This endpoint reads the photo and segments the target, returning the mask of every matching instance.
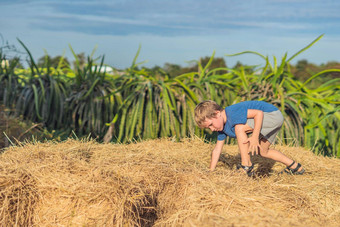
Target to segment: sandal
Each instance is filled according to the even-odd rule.
[[[301,164],[299,163],[297,163],[297,167],[293,169],[290,168],[295,164],[295,161],[293,161],[291,165],[287,166],[282,172],[293,175],[301,175],[305,172],[304,168],[301,168]],[[301,169],[299,172],[300,167]]]
[[[238,164],[237,166],[237,170],[241,169],[242,168],[246,173],[249,177],[255,176],[254,175],[254,170],[253,172],[254,164],[250,165],[252,166],[243,166],[242,164]]]

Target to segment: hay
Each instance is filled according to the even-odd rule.
[[[226,146],[216,171],[210,174],[207,170],[210,160],[210,152],[214,145],[204,143],[198,139],[188,139],[178,143],[163,139],[142,142],[128,145],[98,144],[94,142],[84,142],[71,140],[61,143],[41,143],[9,148],[0,156],[0,223],[5,226],[139,226],[299,226],[338,226],[340,222],[340,159],[320,157],[302,148],[276,146],[284,153],[302,163],[307,170],[304,176],[277,175],[284,167],[280,164],[258,157],[253,158],[258,177],[254,179],[245,176],[234,169],[240,159],[237,146]]]

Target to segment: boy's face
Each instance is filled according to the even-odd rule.
[[[205,128],[209,128],[212,131],[222,131],[224,126],[224,123],[223,118],[220,111],[216,111],[216,116],[212,118],[206,118],[206,119],[203,124],[204,129]]]

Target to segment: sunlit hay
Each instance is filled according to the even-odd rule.
[[[36,202],[38,201],[38,195],[36,191],[36,183],[32,177],[27,173],[22,173],[20,169],[16,171],[11,170],[1,169],[0,184],[0,202],[1,206],[0,211],[0,223],[5,224],[6,222],[6,226],[29,226],[33,224],[32,218]]]
[[[61,143],[28,144],[23,147],[8,148],[0,157],[0,220],[3,226],[59,226],[190,226],[337,226],[340,221],[340,176],[340,159],[317,156],[303,148],[276,146],[277,149],[303,164],[307,173],[302,176],[291,176],[279,173],[285,168],[282,164],[258,157],[253,158],[257,177],[253,178],[246,177],[242,172],[236,171],[236,166],[240,161],[237,146],[225,146],[221,159],[215,172],[208,172],[211,151],[214,145],[205,143],[198,139],[187,139],[179,142],[163,139],[146,141],[127,145],[113,144],[98,144],[92,141],[84,142],[71,140]]]

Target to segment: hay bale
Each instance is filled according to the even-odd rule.
[[[38,226],[110,226],[114,225],[127,226],[235,226],[307,226],[337,226],[340,221],[340,209],[338,205],[340,194],[339,159],[317,156],[303,148],[280,146],[276,146],[279,150],[302,163],[308,172],[302,176],[277,175],[285,166],[257,156],[253,158],[258,175],[255,179],[249,178],[234,169],[240,161],[237,146],[226,146],[216,171],[210,174],[207,170],[210,160],[210,152],[214,145],[205,143],[198,139],[188,139],[178,143],[167,139],[140,142],[128,145],[116,144],[98,144],[92,141],[85,142],[70,140],[60,143],[40,143],[8,148],[0,157],[0,220],[3,225]]]

